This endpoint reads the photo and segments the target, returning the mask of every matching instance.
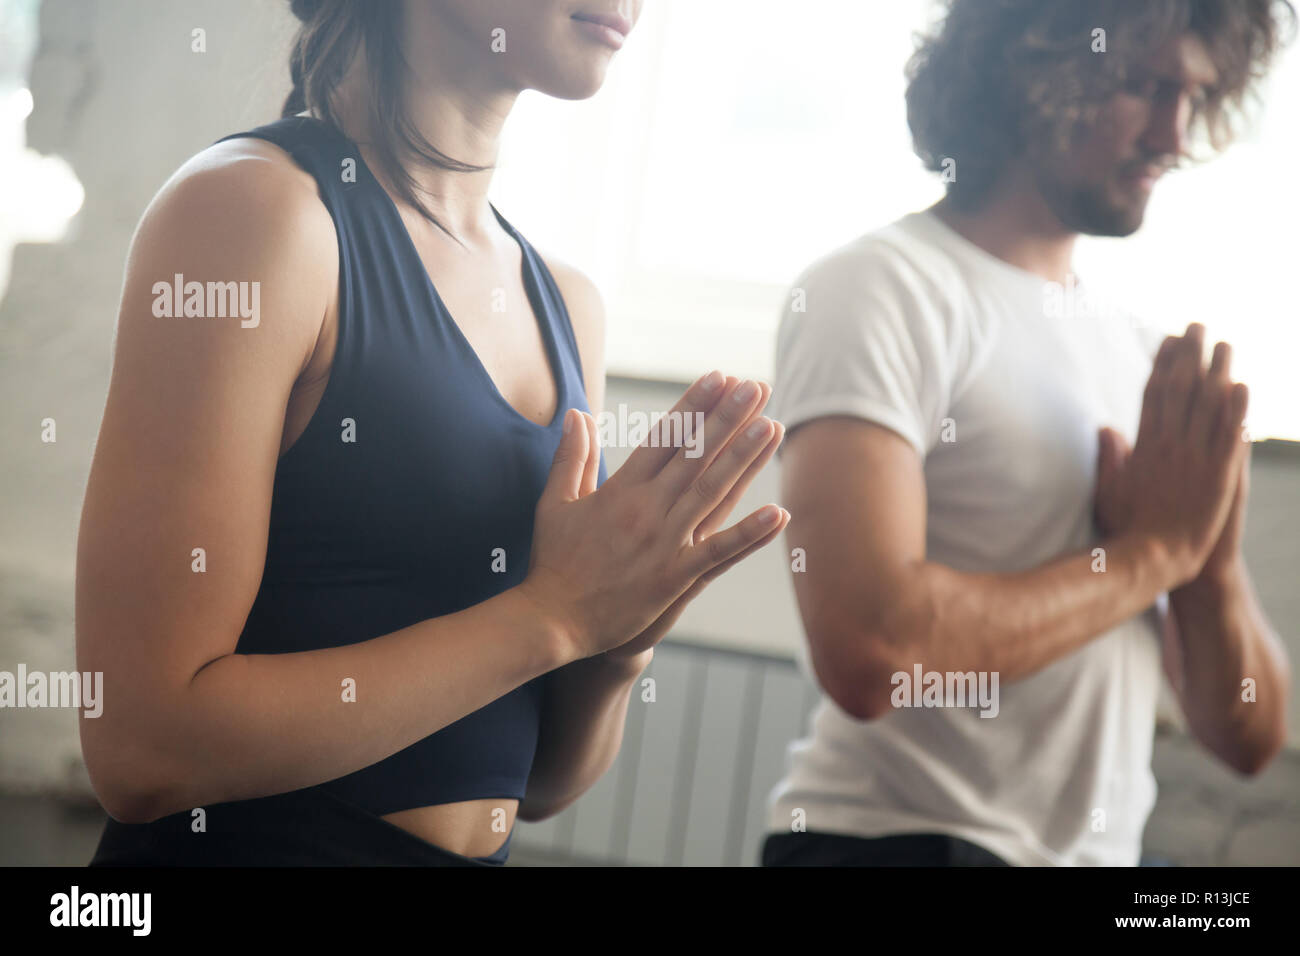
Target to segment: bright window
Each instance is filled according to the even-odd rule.
[[[647,0],[642,20],[602,91],[590,101],[572,104],[526,93],[508,127],[493,200],[543,250],[579,266],[601,286],[609,313],[607,360],[610,373],[687,381],[716,365],[737,373],[771,377],[775,327],[789,284],[807,264],[833,247],[936,200],[943,190],[912,153],[905,117],[903,66],[935,7],[922,0],[846,4],[840,0]],[[1300,314],[1293,292],[1300,196],[1290,183],[1291,163],[1300,153],[1300,56],[1292,49],[1270,78],[1261,124],[1219,161],[1170,176],[1156,189],[1143,230],[1128,240],[1082,240],[1076,262],[1080,273],[1159,326],[1180,331],[1193,320],[1236,346],[1236,373],[1252,386],[1251,430],[1256,437],[1300,437],[1300,389],[1290,368],[1300,351]]]

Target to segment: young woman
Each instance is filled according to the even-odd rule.
[[[105,713],[80,725],[87,768],[110,817],[93,864],[490,864],[504,862],[515,818],[538,821],[567,807],[610,766],[620,743],[630,690],[659,641],[706,582],[780,533],[790,515],[771,504],[724,528],[732,507],[781,442],[782,426],[762,416],[769,387],[712,373],[693,384],[673,410],[703,415],[703,454],[646,442],[606,481],[591,412],[603,401],[602,314],[595,290],[580,274],[539,256],[486,199],[501,128],[518,94],[527,87],[567,99],[592,96],[640,11],[640,0],[411,0],[390,4],[294,0],[302,26],[291,62],[295,85],[282,120],[223,141],[194,157],[165,185],[141,221],[128,262],[111,384],[82,514],[77,573],[78,669],[104,672]]]

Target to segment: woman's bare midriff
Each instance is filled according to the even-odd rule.
[[[513,825],[518,805],[518,800],[499,798],[488,798],[412,809],[383,815],[384,819],[404,829],[431,844],[465,856],[478,857],[491,855],[504,844]]]

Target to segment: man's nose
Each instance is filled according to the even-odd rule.
[[[1150,119],[1142,139],[1143,146],[1151,153],[1182,157],[1187,149],[1192,111],[1192,101],[1189,95],[1182,93],[1177,96],[1159,100],[1153,103]]]

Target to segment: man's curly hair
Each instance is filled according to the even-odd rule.
[[[959,174],[946,186],[953,201],[969,209],[987,193],[1008,161],[1036,143],[1065,149],[1077,129],[1090,125],[1102,105],[1125,86],[1141,58],[1170,39],[1189,31],[1202,39],[1219,74],[1193,118],[1193,134],[1219,151],[1234,138],[1236,117],[1278,51],[1294,34],[1297,13],[1288,0],[948,0],[945,16],[932,33],[925,37],[907,65],[907,114],[915,151],[929,170],[942,171],[946,159],[954,160]],[[1093,30],[1104,29],[1106,53],[1093,52]]]

